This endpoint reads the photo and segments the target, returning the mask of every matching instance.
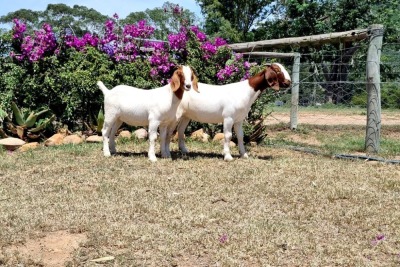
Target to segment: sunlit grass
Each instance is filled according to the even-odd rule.
[[[159,159],[155,164],[147,160],[148,143],[124,141],[117,144],[118,155],[107,158],[103,157],[100,144],[43,148],[26,153],[13,152],[0,154],[0,247],[6,248],[13,244],[23,244],[28,239],[34,239],[53,231],[66,230],[72,233],[84,233],[88,238],[73,254],[68,266],[96,266],[88,260],[114,255],[114,261],[102,263],[102,266],[333,266],[394,266],[399,263],[400,241],[398,198],[400,181],[400,171],[397,165],[340,160],[271,146],[248,146],[251,157],[247,160],[239,159],[237,149],[233,149],[234,162],[223,162],[222,145],[215,143],[200,143],[188,140],[187,147],[193,152],[183,159],[173,143],[173,159]],[[40,266],[40,262],[32,261],[4,253],[4,248],[0,253],[0,266],[17,266],[23,264]],[[347,149],[359,148],[359,139],[338,135]],[[311,128],[299,133],[302,138],[314,134]],[[322,142],[325,137],[315,135]]]
[[[308,125],[300,126],[297,130],[293,131],[284,125],[272,125],[266,130],[270,133],[264,144],[284,147],[285,146],[297,146],[308,147],[318,149],[323,153],[332,155],[346,153],[365,153],[365,131],[363,126],[354,126],[350,125],[344,126]],[[381,136],[379,156],[387,158],[392,158],[400,155],[400,140],[398,137],[400,134],[399,127],[395,125],[396,126],[385,126],[384,131]],[[311,143],[310,140],[316,140]]]

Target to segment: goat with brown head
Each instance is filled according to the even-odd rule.
[[[267,88],[271,88],[277,92],[281,87],[286,88],[291,85],[291,81],[290,76],[286,70],[281,64],[277,63],[273,63],[268,65],[263,71],[255,75],[249,79],[249,83],[252,88],[256,91],[260,90],[262,91]]]
[[[185,91],[189,91],[192,85],[195,91],[198,92],[198,80],[191,67],[185,66],[178,66],[176,70],[175,70],[173,74],[170,82],[171,88],[175,94],[179,99],[182,99],[183,93]]]

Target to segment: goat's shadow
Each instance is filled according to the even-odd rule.
[[[209,158],[222,159],[223,161],[223,154],[221,153],[207,152],[189,152],[189,153],[185,155],[180,152],[176,151],[171,151],[171,158],[173,161],[178,160],[188,160],[200,158]],[[122,151],[124,152],[118,152],[113,156],[132,157],[147,157],[149,153],[145,152],[128,152]],[[262,160],[273,160],[273,156],[269,155],[258,155],[249,157],[257,159]],[[240,159],[239,155],[232,155],[235,160]],[[157,152],[156,157],[161,160],[161,154]]]

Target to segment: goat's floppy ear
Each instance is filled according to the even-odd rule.
[[[272,68],[271,66],[268,66],[265,71],[265,78],[270,88],[275,89],[273,90],[277,91],[280,89],[279,84],[278,77],[276,73]]]
[[[180,87],[181,86],[180,71],[181,73],[180,69],[176,69],[178,70],[175,70],[171,79],[170,84],[171,88],[173,91],[173,92],[177,91]]]

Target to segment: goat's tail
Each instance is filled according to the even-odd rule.
[[[103,83],[104,82],[98,81],[97,84],[100,89],[103,93],[105,95],[107,94],[109,90]]]

